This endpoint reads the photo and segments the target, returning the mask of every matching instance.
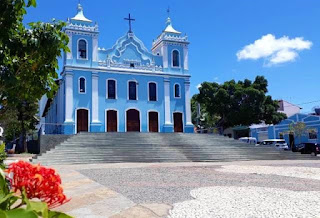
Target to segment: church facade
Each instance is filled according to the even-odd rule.
[[[188,65],[188,47],[189,43],[186,35],[184,36],[172,26],[171,20],[168,16],[166,27],[153,43],[151,51],[146,48],[141,40],[139,40],[131,29],[131,17],[127,18],[130,24],[130,30],[123,36],[109,49],[105,49],[98,46],[99,34],[98,25],[84,16],[82,7],[79,3],[76,16],[68,20],[65,32],[69,37],[69,51],[64,56],[64,64],[61,79],[57,81],[59,88],[54,97],[47,100],[43,114],[46,123],[43,131],[47,134],[75,134],[79,132],[182,132],[193,133],[193,125],[191,121],[190,88],[190,77]]]

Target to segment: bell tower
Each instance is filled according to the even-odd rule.
[[[98,64],[98,36],[99,34],[98,29],[98,25],[84,16],[83,8],[80,2],[77,7],[77,14],[72,18],[67,20],[67,25],[65,28],[65,32],[69,38],[69,42],[68,46],[70,51],[65,54],[65,65],[90,65],[90,66]]]
[[[189,44],[187,35],[182,36],[181,32],[174,29],[170,16],[170,12],[168,8],[168,17],[166,23],[166,27],[163,31],[153,43],[152,47],[152,51],[154,55],[163,56],[163,68],[164,72],[171,72],[175,73],[188,74],[189,67],[188,64],[188,46]]]

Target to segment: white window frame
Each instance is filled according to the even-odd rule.
[[[147,91],[148,89],[147,93],[148,91],[148,101],[153,102],[157,102],[158,100],[158,83],[154,81],[149,81],[148,84]],[[156,86],[156,100],[155,101],[151,101],[150,98],[149,87],[150,83],[154,83]]]
[[[110,78],[106,80],[106,99],[113,100],[117,100],[118,99],[117,92],[118,91],[117,84],[117,80],[113,78]],[[108,81],[111,80],[115,81],[115,99],[110,99],[108,96]]]
[[[78,93],[81,94],[86,94],[87,88],[87,81],[85,77],[84,76],[80,76],[78,79]],[[85,81],[84,80],[85,90],[84,92],[81,92],[80,87],[80,80],[82,77]]]
[[[171,67],[174,68],[181,68],[181,55],[179,50],[177,49],[173,49],[171,52]],[[179,61],[179,66],[173,66],[173,52],[176,51],[177,51],[179,55],[178,59]]]
[[[77,41],[77,59],[80,60],[88,60],[89,53],[88,48],[88,40],[87,40],[84,38],[79,38]],[[84,40],[86,43],[86,58],[82,58],[80,57],[79,48],[79,42],[80,40]]]
[[[176,99],[181,99],[182,94],[181,89],[181,85],[178,83],[174,83],[173,90],[173,95],[174,93],[173,97]],[[176,91],[175,86],[178,85],[179,87],[179,97],[176,97]]]
[[[138,101],[139,97],[138,95],[139,91],[138,92],[139,84],[137,80],[128,80],[127,83],[127,100],[132,101]],[[136,98],[135,100],[131,99],[129,99],[130,94],[129,83],[131,82],[135,82],[136,84]]]

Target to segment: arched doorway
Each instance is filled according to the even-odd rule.
[[[82,132],[88,132],[89,127],[88,126],[89,121],[88,120],[88,110],[86,109],[78,109],[77,112],[77,133]]]
[[[117,125],[118,127],[117,118],[117,111],[113,110],[109,110],[106,112],[107,122],[107,132],[117,132]]]
[[[149,123],[149,132],[157,132],[159,131],[158,116],[158,112],[150,112],[148,113]]]
[[[126,112],[127,130],[127,132],[140,132],[140,115],[138,110],[134,109],[131,109]]]
[[[183,132],[183,120],[182,120],[183,118],[182,113],[178,112],[174,112],[176,113],[173,113],[174,125],[174,132]]]

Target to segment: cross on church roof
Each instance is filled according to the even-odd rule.
[[[129,16],[130,17],[126,18],[123,19],[129,21],[129,31],[131,34],[132,30],[131,21],[135,21],[135,19],[131,18],[131,16],[129,12]]]

